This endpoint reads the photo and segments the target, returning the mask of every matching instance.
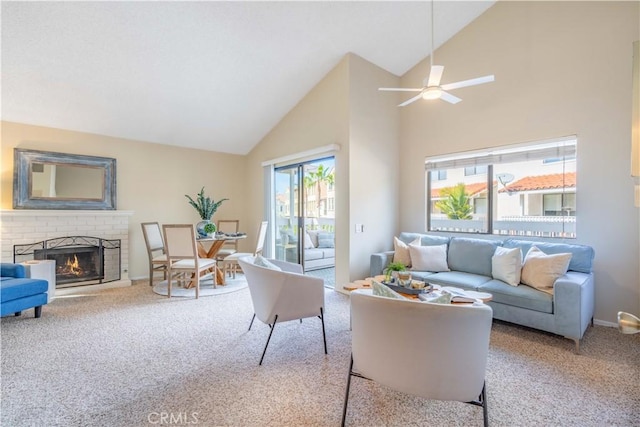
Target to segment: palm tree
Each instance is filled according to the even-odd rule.
[[[320,216],[320,208],[322,185],[324,182],[327,185],[332,185],[334,182],[334,173],[330,172],[330,168],[325,168],[323,164],[319,164],[315,171],[311,171],[306,173],[304,177],[304,184],[306,188],[310,188],[315,185],[317,189],[316,210],[318,219]]]
[[[470,203],[469,196],[463,183],[460,183],[455,186],[440,189],[441,196],[445,196],[446,198],[437,202],[436,203],[436,207],[442,211],[450,219],[468,220],[473,219],[472,214],[472,207]]]

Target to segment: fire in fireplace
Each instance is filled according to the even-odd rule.
[[[56,281],[57,285],[62,285],[67,283],[80,282],[90,280],[100,280],[104,277],[101,273],[102,267],[101,251],[99,246],[87,246],[85,247],[57,248],[44,250],[36,250],[34,253],[34,259],[39,260],[47,259],[56,261]]]
[[[120,279],[120,240],[110,240],[85,236],[74,236],[48,240],[26,245],[14,245],[14,262],[21,262],[33,260],[54,260],[56,264],[56,287],[77,286],[108,282]]]

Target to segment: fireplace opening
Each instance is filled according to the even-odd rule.
[[[34,253],[34,259],[39,260],[54,260],[56,263],[56,285],[63,285],[68,283],[79,282],[90,280],[102,280],[102,264],[100,247],[96,246],[90,247],[60,248],[44,250],[36,250]]]
[[[56,265],[56,288],[104,283],[120,279],[120,240],[110,240],[85,236],[73,236],[47,240],[30,244],[14,245],[14,262],[22,262],[34,260],[54,260]]]

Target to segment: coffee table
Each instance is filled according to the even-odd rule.
[[[352,291],[358,289],[372,289],[371,281],[374,280],[381,282],[385,279],[386,275],[379,275],[374,277],[369,277],[362,280],[357,280],[343,287],[348,291]],[[478,299],[485,303],[486,303],[492,300],[492,295],[489,293],[472,291],[462,290],[467,296]],[[406,298],[415,299],[419,299],[418,294],[408,294],[395,290]],[[445,290],[448,288],[457,289],[457,288],[435,285]],[[468,302],[451,302],[455,304],[468,304]]]

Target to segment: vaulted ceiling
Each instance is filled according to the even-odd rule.
[[[347,53],[352,52],[400,77],[428,55],[430,47],[430,3],[413,1],[367,2],[46,2],[10,2],[2,1],[2,120],[66,129],[165,144],[246,155]],[[439,46],[493,5],[495,1],[437,1],[434,6],[435,31],[434,44]]]

